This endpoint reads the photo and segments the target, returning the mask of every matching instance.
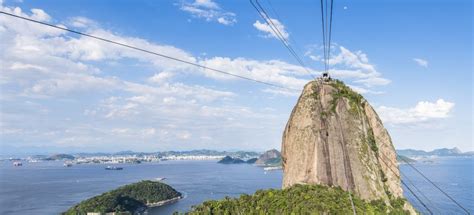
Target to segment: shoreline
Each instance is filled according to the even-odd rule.
[[[178,201],[184,197],[180,196],[177,196],[179,197],[176,197],[169,199],[157,202],[149,203],[146,204],[148,210],[148,208],[153,208],[162,206],[174,203]]]
[[[182,195],[180,196],[169,199],[157,202],[147,203],[145,207],[137,209],[133,214],[142,214],[146,212],[150,209],[175,203],[180,200],[184,198]]]

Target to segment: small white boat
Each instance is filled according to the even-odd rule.
[[[270,167],[265,167],[264,170],[266,171],[270,171],[282,169],[282,167],[280,166],[274,166]]]
[[[22,166],[22,163],[20,162],[13,162],[13,166]]]

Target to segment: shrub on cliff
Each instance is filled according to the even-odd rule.
[[[271,189],[258,191],[253,195],[242,195],[238,198],[231,198],[227,197],[221,200],[212,200],[193,207],[189,214],[284,214],[352,214],[352,207],[349,197],[349,193],[338,187],[330,187],[319,185],[295,185],[289,188],[281,190]],[[409,214],[408,211],[404,211],[403,207],[405,200],[400,198],[392,199],[389,206],[382,200],[377,200],[369,202],[362,200],[356,196],[352,195],[352,197],[357,214]]]

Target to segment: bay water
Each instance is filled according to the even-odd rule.
[[[159,163],[121,164],[124,169],[120,171],[105,171],[106,164],[83,164],[70,167],[64,167],[62,162],[56,161],[32,163],[23,163],[23,167],[14,167],[10,161],[0,162],[0,214],[59,214],[83,200],[124,185],[147,179],[151,180],[161,177],[166,177],[165,182],[184,194],[185,198],[176,203],[156,208],[150,209],[147,214],[171,214],[176,211],[185,212],[192,206],[211,199],[221,199],[226,196],[237,197],[242,194],[251,194],[260,189],[274,188],[279,190],[282,180],[282,170],[264,171],[263,168],[247,164],[229,165],[218,164],[216,160],[204,161],[189,161],[164,161]],[[473,182],[474,172],[474,158],[437,158],[429,162],[418,162],[414,165],[429,178],[438,185],[472,213],[474,212]],[[415,185],[425,196],[418,195],[429,207],[436,214],[462,214],[462,210],[436,189],[407,165],[401,165],[404,181],[409,185]],[[405,188],[405,195],[416,208],[423,213],[429,213]]]

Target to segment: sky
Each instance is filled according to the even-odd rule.
[[[293,89],[289,90],[269,86],[181,63],[0,14],[0,150],[2,154],[72,152],[114,152],[123,150],[148,151],[204,149],[261,151],[280,147],[283,130],[303,86],[312,78],[289,53],[248,1],[188,0],[154,1],[150,0],[58,1],[0,0],[0,10],[18,15],[91,34],[242,76]],[[334,4],[330,67],[331,76],[340,79],[365,97],[377,111],[398,149],[412,148],[426,150],[457,147],[463,151],[473,151],[473,79],[472,2],[468,0],[353,1],[337,0]],[[324,68],[320,8],[319,1],[259,0],[283,35],[301,58],[310,73],[319,76]]]

